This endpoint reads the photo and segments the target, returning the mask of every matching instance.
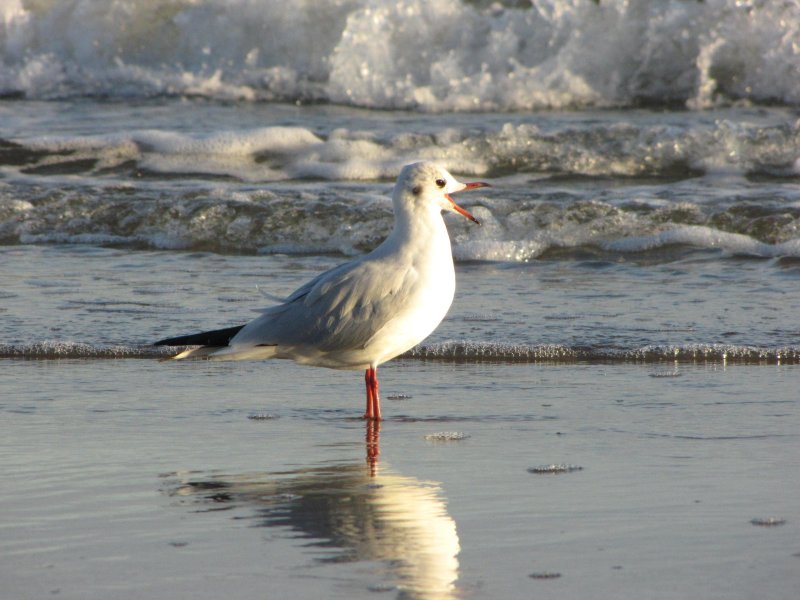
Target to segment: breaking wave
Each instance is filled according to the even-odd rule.
[[[176,131],[138,130],[91,136],[36,136],[0,141],[0,174],[7,185],[0,185],[0,243],[81,243],[165,249],[195,249],[239,253],[362,253],[375,247],[392,229],[390,183],[405,163],[422,158],[434,159],[463,176],[492,180],[493,188],[464,195],[461,200],[484,224],[480,229],[453,219],[450,224],[456,258],[463,261],[525,261],[552,253],[587,249],[600,256],[641,255],[667,248],[692,247],[767,258],[800,255],[800,196],[794,183],[800,173],[800,125],[783,122],[778,118],[701,121],[686,119],[675,125],[658,124],[645,114],[625,122],[588,115],[579,120],[483,123],[466,114],[425,134],[386,127],[319,131],[293,125],[189,134]],[[735,183],[725,190],[726,176]]]
[[[379,244],[391,230],[393,217],[387,189],[341,185],[322,188],[300,186],[244,193],[228,191],[128,193],[125,189],[109,189],[100,194],[74,190],[41,190],[23,200],[0,191],[0,244],[71,243],[140,248],[204,250],[231,253],[337,253],[352,255],[367,252]],[[474,195],[463,199],[461,203],[484,223],[480,228],[454,218],[449,220],[455,259],[462,261],[524,262],[541,257],[588,253],[597,258],[652,256],[659,252],[679,252],[684,248],[712,250],[726,256],[748,256],[765,258],[800,257],[800,203],[760,197],[743,197],[722,201],[662,202],[657,198],[630,200],[623,195],[617,198],[587,199],[577,193],[558,198],[545,194],[526,199],[512,197],[523,192],[508,190],[509,198]],[[493,188],[492,196],[506,194]]]
[[[752,111],[725,118],[724,113],[712,121],[688,119],[667,125],[655,115],[632,114],[621,120],[618,114],[590,114],[580,119],[538,119],[532,117],[486,122],[477,117],[464,116],[452,121],[423,121],[410,128],[383,124],[330,130],[331,119],[315,130],[300,126],[272,126],[249,129],[217,129],[208,133],[139,129],[96,135],[33,135],[21,127],[19,137],[0,140],[0,167],[18,180],[79,175],[104,181],[146,181],[182,177],[250,183],[314,180],[341,181],[393,180],[404,165],[421,159],[434,160],[457,173],[495,178],[513,174],[595,177],[648,177],[679,179],[707,174],[778,178],[800,177],[800,121],[786,111],[769,116]]]
[[[475,0],[339,0],[335,2],[264,0],[173,0],[97,2],[93,0],[26,1],[9,0],[0,7],[0,94],[38,99],[90,96],[116,97],[193,96],[217,99],[329,102],[374,108],[397,108],[430,111],[485,111],[553,108],[680,104],[696,109],[740,101],[800,104],[800,65],[797,41],[800,37],[800,4],[786,0],[678,0],[666,3],[660,0],[534,0],[530,2]]]

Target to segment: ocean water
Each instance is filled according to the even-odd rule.
[[[525,598],[532,597],[709,598],[798,598],[800,375],[800,9],[795,2],[738,1],[326,2],[113,1],[0,1],[0,563],[0,579],[9,598],[329,597],[334,598]],[[160,362],[170,351],[151,346],[157,338],[244,323],[271,301],[262,294],[286,295],[315,274],[376,247],[393,226],[389,190],[403,164],[434,159],[463,180],[487,180],[492,186],[460,197],[482,226],[448,215],[457,275],[456,298],[445,322],[418,347],[380,368],[385,423],[363,424],[363,375],[276,362]]]
[[[286,295],[317,272],[373,248],[389,233],[393,220],[389,192],[398,169],[417,158],[436,159],[463,178],[484,178],[494,185],[461,200],[483,225],[447,216],[460,276],[459,297],[448,321],[418,355],[468,358],[693,360],[696,356],[775,362],[797,362],[800,315],[793,309],[800,271],[800,176],[793,171],[800,144],[795,108],[726,108],[702,113],[595,109],[566,113],[481,113],[434,115],[343,107],[259,103],[230,105],[204,99],[77,100],[9,101],[0,105],[4,126],[0,220],[6,314],[16,302],[22,305],[4,319],[3,355],[109,355],[106,346],[125,347],[124,354],[156,355],[147,343],[164,332],[165,320],[176,328],[235,325],[269,302],[258,291]],[[60,310],[79,311],[80,321],[51,323]],[[114,313],[114,323],[91,324],[106,311]],[[154,315],[136,328],[124,321]]]

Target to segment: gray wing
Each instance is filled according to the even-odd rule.
[[[321,274],[292,293],[284,303],[264,310],[261,316],[248,324],[231,340],[231,346],[284,345],[312,346],[323,352],[336,350],[362,348],[405,304],[418,278],[414,267],[399,268],[379,259],[346,263]]]

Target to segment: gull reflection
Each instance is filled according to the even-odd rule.
[[[315,560],[332,563],[364,561],[381,561],[392,585],[400,591],[402,597],[426,599],[455,598],[459,564],[457,557],[460,549],[455,522],[449,515],[438,484],[392,473],[385,465],[340,463],[279,473],[200,478],[177,482],[170,495],[211,503],[218,509],[223,505],[254,508],[257,526],[283,528],[311,540],[306,545],[315,549]],[[318,558],[319,548],[330,549],[330,553]]]

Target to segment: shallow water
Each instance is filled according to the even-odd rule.
[[[359,420],[363,401],[362,374],[300,367],[291,363],[162,363],[149,343],[160,336],[240,322],[265,302],[256,285],[281,295],[341,257],[172,253],[83,246],[18,246],[2,248],[4,365],[0,377],[3,392],[2,525],[3,581],[12,598],[57,594],[65,598],[290,595],[329,597],[493,598],[614,596],[623,597],[791,598],[796,595],[798,460],[798,373],[789,350],[779,364],[774,349],[792,343],[797,327],[788,299],[796,282],[795,264],[777,259],[713,258],[692,254],[666,263],[550,260],[521,264],[461,264],[457,270],[459,291],[449,317],[423,347],[380,368],[385,420],[377,432]],[[581,467],[564,473],[531,473],[552,465]],[[583,349],[589,360],[568,355]]]
[[[367,460],[369,429],[356,418],[362,395],[355,374],[298,367],[290,363],[182,364],[122,358],[118,360],[7,360],[3,370],[4,451],[2,462],[3,582],[8,597],[173,597],[187,593],[200,598],[290,594],[303,597],[372,597],[380,591],[392,597],[618,597],[791,598],[797,595],[798,451],[798,375],[795,367],[600,365],[481,365],[399,360],[382,369],[386,420],[377,435],[380,453],[372,467]],[[574,464],[582,469],[562,474],[533,474],[528,469],[549,464]],[[751,519],[785,519],[785,524],[758,527]]]
[[[458,266],[458,293],[446,321],[409,357],[469,361],[596,361],[797,363],[800,315],[792,308],[800,274],[796,260],[725,257],[715,250],[653,261],[641,257],[639,262],[603,259],[537,261],[532,263],[470,263]],[[0,247],[0,274],[4,280],[0,355],[10,357],[164,357],[170,350],[150,346],[155,339],[197,330],[238,325],[256,316],[256,310],[273,303],[260,292],[284,296],[321,271],[342,262],[341,256],[250,256],[195,253],[133,252],[129,250],[88,246],[19,246]]]

